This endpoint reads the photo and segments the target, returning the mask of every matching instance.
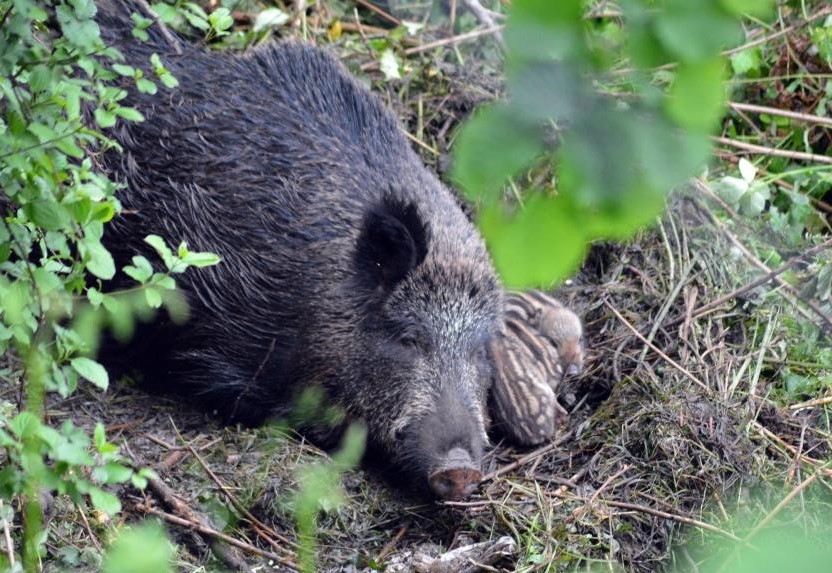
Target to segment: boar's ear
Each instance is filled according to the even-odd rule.
[[[380,203],[368,211],[364,219],[356,250],[356,261],[360,269],[368,274],[375,286],[390,288],[398,283],[424,260],[428,249],[428,235],[426,225],[421,218],[414,203],[404,202],[386,196]]]

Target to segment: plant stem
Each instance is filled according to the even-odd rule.
[[[22,561],[25,573],[39,573],[39,548],[42,537],[42,507],[40,501],[41,467],[41,455],[38,436],[29,428],[23,438],[24,458],[34,462],[30,467],[26,481]],[[26,374],[26,411],[36,418],[40,423],[43,419],[44,411],[45,379],[47,375],[48,360],[42,353],[36,340],[28,355]]]

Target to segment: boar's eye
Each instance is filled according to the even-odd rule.
[[[398,343],[405,347],[413,349],[418,349],[420,346],[420,342],[418,336],[413,333],[406,333],[401,335],[398,339]]]

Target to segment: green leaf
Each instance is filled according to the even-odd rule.
[[[94,431],[93,438],[96,449],[100,451],[102,447],[106,444],[106,431],[104,426],[101,422],[97,422]]]
[[[738,43],[742,39],[741,28],[737,20],[726,14],[711,2],[686,2],[675,2],[664,10],[658,11],[655,23],[655,33],[665,47],[683,63],[690,64],[708,60],[718,55],[721,49]]]
[[[515,0],[512,4],[512,9],[508,26],[505,32],[505,38],[510,58],[539,60],[580,58],[587,52],[582,36],[584,30],[580,23],[584,12],[581,0]]]
[[[65,229],[71,226],[72,221],[66,209],[56,201],[44,199],[39,199],[26,206],[25,210],[33,222],[42,228],[48,231],[57,231]]]
[[[113,516],[121,510],[121,505],[119,500],[116,496],[97,487],[91,487],[89,491],[89,495],[94,507],[99,510],[111,516]],[[133,570],[129,568],[121,569],[122,573]]]
[[[162,527],[156,524],[150,523],[135,527],[125,528],[109,549],[103,563],[102,573],[171,573],[173,554],[171,547],[166,538]]]
[[[89,259],[86,264],[86,268],[94,275],[102,279],[108,280],[113,278],[116,270],[114,261],[112,256],[98,240],[88,237],[78,246]]]
[[[401,79],[400,65],[396,56],[392,49],[388,48],[381,53],[379,60],[379,68],[384,75],[386,80],[397,79]]]
[[[57,135],[55,131],[51,128],[45,125],[37,123],[30,123],[28,127],[29,131],[38,137],[39,141],[42,143],[48,142],[56,139]]]
[[[719,0],[723,7],[732,12],[737,16],[744,15],[751,16],[762,19],[766,19],[772,14],[775,3],[773,0]]]
[[[177,11],[175,6],[163,2],[159,2],[149,5],[152,10],[164,23],[169,24],[173,23],[177,17]]]
[[[87,290],[87,297],[90,302],[93,306],[98,307],[103,302],[104,296],[98,289],[92,287]]]
[[[724,64],[721,58],[715,58],[701,63],[680,65],[673,84],[670,88],[665,108],[669,116],[679,125],[696,132],[710,132],[716,127],[724,112],[725,98],[723,79]]]
[[[228,8],[220,7],[216,9],[209,15],[208,19],[213,29],[214,29],[218,36],[222,36],[227,34],[227,30],[233,25],[234,21]]]
[[[144,116],[140,112],[133,108],[127,107],[117,107],[114,111],[115,114],[120,117],[129,121],[138,122],[144,121]]]
[[[268,28],[273,28],[281,26],[289,21],[289,15],[285,12],[277,8],[269,8],[257,14],[252,30],[256,33]]]
[[[96,15],[97,9],[94,0],[70,0],[69,2],[74,9],[76,16],[79,20],[87,20],[91,19]]]
[[[172,268],[176,262],[176,260],[172,252],[165,242],[160,236],[151,234],[145,238],[145,242],[153,247],[162,259],[168,269]]]
[[[129,77],[134,77],[136,73],[136,69],[134,67],[122,64],[114,63],[116,64],[112,64],[112,69],[117,73],[122,76]]]
[[[581,262],[586,249],[583,229],[577,226],[576,221],[565,207],[565,201],[536,195],[526,203],[524,209],[512,217],[505,214],[500,205],[492,205],[482,212],[480,225],[496,266],[507,288],[535,286],[547,286],[573,272]]]
[[[761,62],[760,48],[754,47],[736,53],[731,55],[730,59],[733,71],[736,76],[752,73],[756,73],[760,72]]]
[[[201,268],[215,265],[221,262],[221,258],[215,254],[207,252],[187,252],[182,259],[184,263],[190,266]]]
[[[116,462],[109,462],[103,466],[96,467],[93,473],[93,477],[98,483],[105,484],[113,484],[124,483],[131,479],[133,472],[130,468]]]
[[[102,108],[97,108],[94,113],[95,120],[99,127],[103,129],[109,128],[114,126],[116,122],[116,116],[114,113],[107,111]]]
[[[507,107],[499,105],[484,109],[474,119],[467,122],[458,138],[452,176],[460,185],[467,196],[472,199],[493,196],[498,193],[507,179],[529,164],[542,150],[542,142],[535,130],[522,126],[515,121]],[[500,153],[494,153],[495,142],[499,142]]]
[[[176,77],[174,77],[169,71],[164,73],[158,73],[159,78],[163,85],[169,89],[173,89],[177,87],[179,83]]]
[[[84,357],[78,357],[71,360],[71,366],[84,378],[88,380],[102,390],[107,390],[109,383],[108,374],[103,366],[94,360]]]
[[[161,295],[158,290],[151,287],[149,287],[144,290],[146,300],[148,304],[151,308],[157,308],[161,307],[162,303],[162,299]]]
[[[145,94],[154,95],[157,93],[158,89],[155,83],[148,79],[144,78],[136,79],[137,88],[140,92]]]

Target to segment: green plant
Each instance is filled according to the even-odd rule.
[[[708,135],[717,127],[725,108],[724,76],[725,62],[719,51],[740,39],[739,17],[743,14],[766,15],[773,2],[752,0],[710,0],[706,2],[629,0],[620,3],[625,24],[596,26],[584,18],[583,1],[517,0],[513,2],[506,31],[508,99],[484,109],[464,127],[455,151],[455,177],[468,196],[481,202],[480,224],[500,272],[509,286],[547,285],[566,276],[578,266],[590,241],[601,238],[624,239],[657,217],[671,188],[700,170],[710,151]],[[504,184],[540,162],[551,163],[557,181],[551,193],[536,188],[515,196],[513,213],[505,208]],[[605,86],[618,97],[598,94],[597,86]],[[554,152],[547,144],[553,133],[559,139]]]
[[[113,258],[101,242],[104,226],[120,209],[115,185],[96,170],[92,155],[115,145],[92,125],[105,129],[121,121],[143,121],[140,112],[120,104],[127,92],[111,83],[119,75],[132,77],[142,91],[156,89],[155,82],[116,62],[119,54],[103,45],[94,18],[96,7],[91,0],[45,3],[28,0],[0,1],[0,47],[0,184],[4,217],[0,224],[0,354],[14,353],[22,363],[23,412],[9,405],[0,410],[0,445],[6,455],[0,477],[0,490],[4,499],[25,498],[22,561],[26,571],[36,571],[47,532],[41,527],[40,493],[46,491],[69,495],[76,503],[85,504],[87,497],[95,508],[112,515],[121,509],[118,499],[103,488],[128,481],[143,488],[148,473],[128,468],[99,423],[91,437],[68,421],[56,428],[43,421],[46,392],[69,396],[82,379],[103,390],[110,384],[106,370],[93,359],[100,329],[109,325],[121,337],[131,334],[136,316],[143,317],[165,304],[171,312],[181,314],[181,305],[171,293],[175,285],[172,276],[191,267],[218,263],[217,256],[190,252],[183,243],[174,255],[159,237],[147,237],[163,261],[165,271],[155,272],[149,260],[137,255],[123,272],[139,284],[125,291],[105,292],[105,285],[118,272]],[[159,80],[170,87],[176,83],[156,58],[154,67]]]

